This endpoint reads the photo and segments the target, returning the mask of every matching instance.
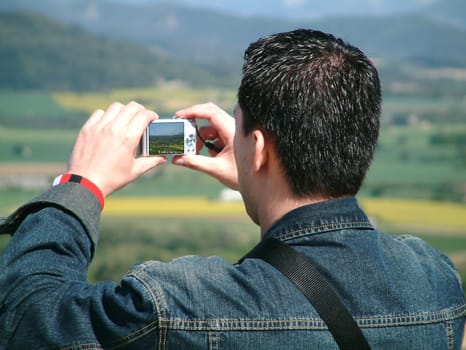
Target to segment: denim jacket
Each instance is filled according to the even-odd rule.
[[[119,283],[103,281],[93,285],[86,282],[86,273],[97,243],[100,210],[98,202],[89,191],[77,184],[67,183],[53,188],[15,212],[0,228],[0,232],[14,234],[2,257],[0,271],[0,349],[272,349],[337,349],[336,344],[326,326],[310,303],[286,277],[262,260],[248,259],[239,264],[232,264],[219,257],[185,256],[169,262],[149,261],[134,266]],[[396,237],[385,235],[375,229],[359,207],[355,198],[348,197],[301,207],[285,215],[265,234],[284,241],[308,257],[328,280],[358,323],[373,349],[460,349],[464,328],[465,305],[460,282],[453,264],[444,256],[419,239],[411,236]]]

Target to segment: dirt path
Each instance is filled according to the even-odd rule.
[[[5,163],[1,162],[0,165],[0,176],[30,175],[44,175],[53,176],[62,173],[66,168],[66,164],[60,163]]]

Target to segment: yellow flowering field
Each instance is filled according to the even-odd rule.
[[[451,230],[466,234],[466,205],[457,203],[396,199],[376,199],[364,198],[359,200],[361,205],[369,216],[377,224],[405,226],[446,230]],[[247,217],[243,203],[239,201],[225,202],[198,197],[116,197],[107,199],[104,216],[131,217],[136,216],[153,216],[176,217],[242,216]]]
[[[115,197],[107,200],[103,214],[105,216],[115,216],[122,217],[126,216],[130,217],[135,216],[154,216],[175,217],[218,216],[231,216],[246,215],[243,203],[239,201],[226,202],[210,200],[206,198],[198,197]]]
[[[227,90],[203,88],[197,89],[178,87],[155,87],[151,88],[130,89],[114,90],[106,92],[87,92],[83,93],[71,92],[53,92],[52,97],[57,104],[65,109],[80,110],[87,113],[91,113],[97,109],[105,109],[113,102],[117,101],[123,103],[127,103],[133,100],[157,111],[175,111],[189,106],[194,104],[214,101],[223,108],[232,110],[236,99],[236,93],[233,89]]]
[[[361,199],[361,205],[369,216],[373,218],[376,222],[378,221],[391,224],[450,229],[461,231],[466,234],[466,205],[457,203],[430,201],[395,199]]]

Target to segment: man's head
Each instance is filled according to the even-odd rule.
[[[243,130],[236,130],[246,135],[257,129],[262,131],[273,143],[282,167],[293,194],[299,197],[314,195],[333,197],[357,194],[372,159],[377,141],[381,108],[381,87],[376,69],[366,56],[358,49],[328,34],[310,30],[297,30],[269,36],[252,43],[246,51],[242,79],[238,94],[238,102],[241,109]]]

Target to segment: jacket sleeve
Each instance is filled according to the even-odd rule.
[[[87,269],[91,261],[98,237],[98,227],[100,216],[100,205],[91,192],[78,184],[68,183],[53,188],[19,209],[0,226],[1,233],[10,233],[12,237],[1,258],[0,267],[0,349],[38,349],[65,348],[69,349],[88,348],[121,348],[128,349],[155,348],[157,323],[155,305],[150,292],[134,277],[126,276],[120,283],[106,282],[91,285],[86,282]]]

